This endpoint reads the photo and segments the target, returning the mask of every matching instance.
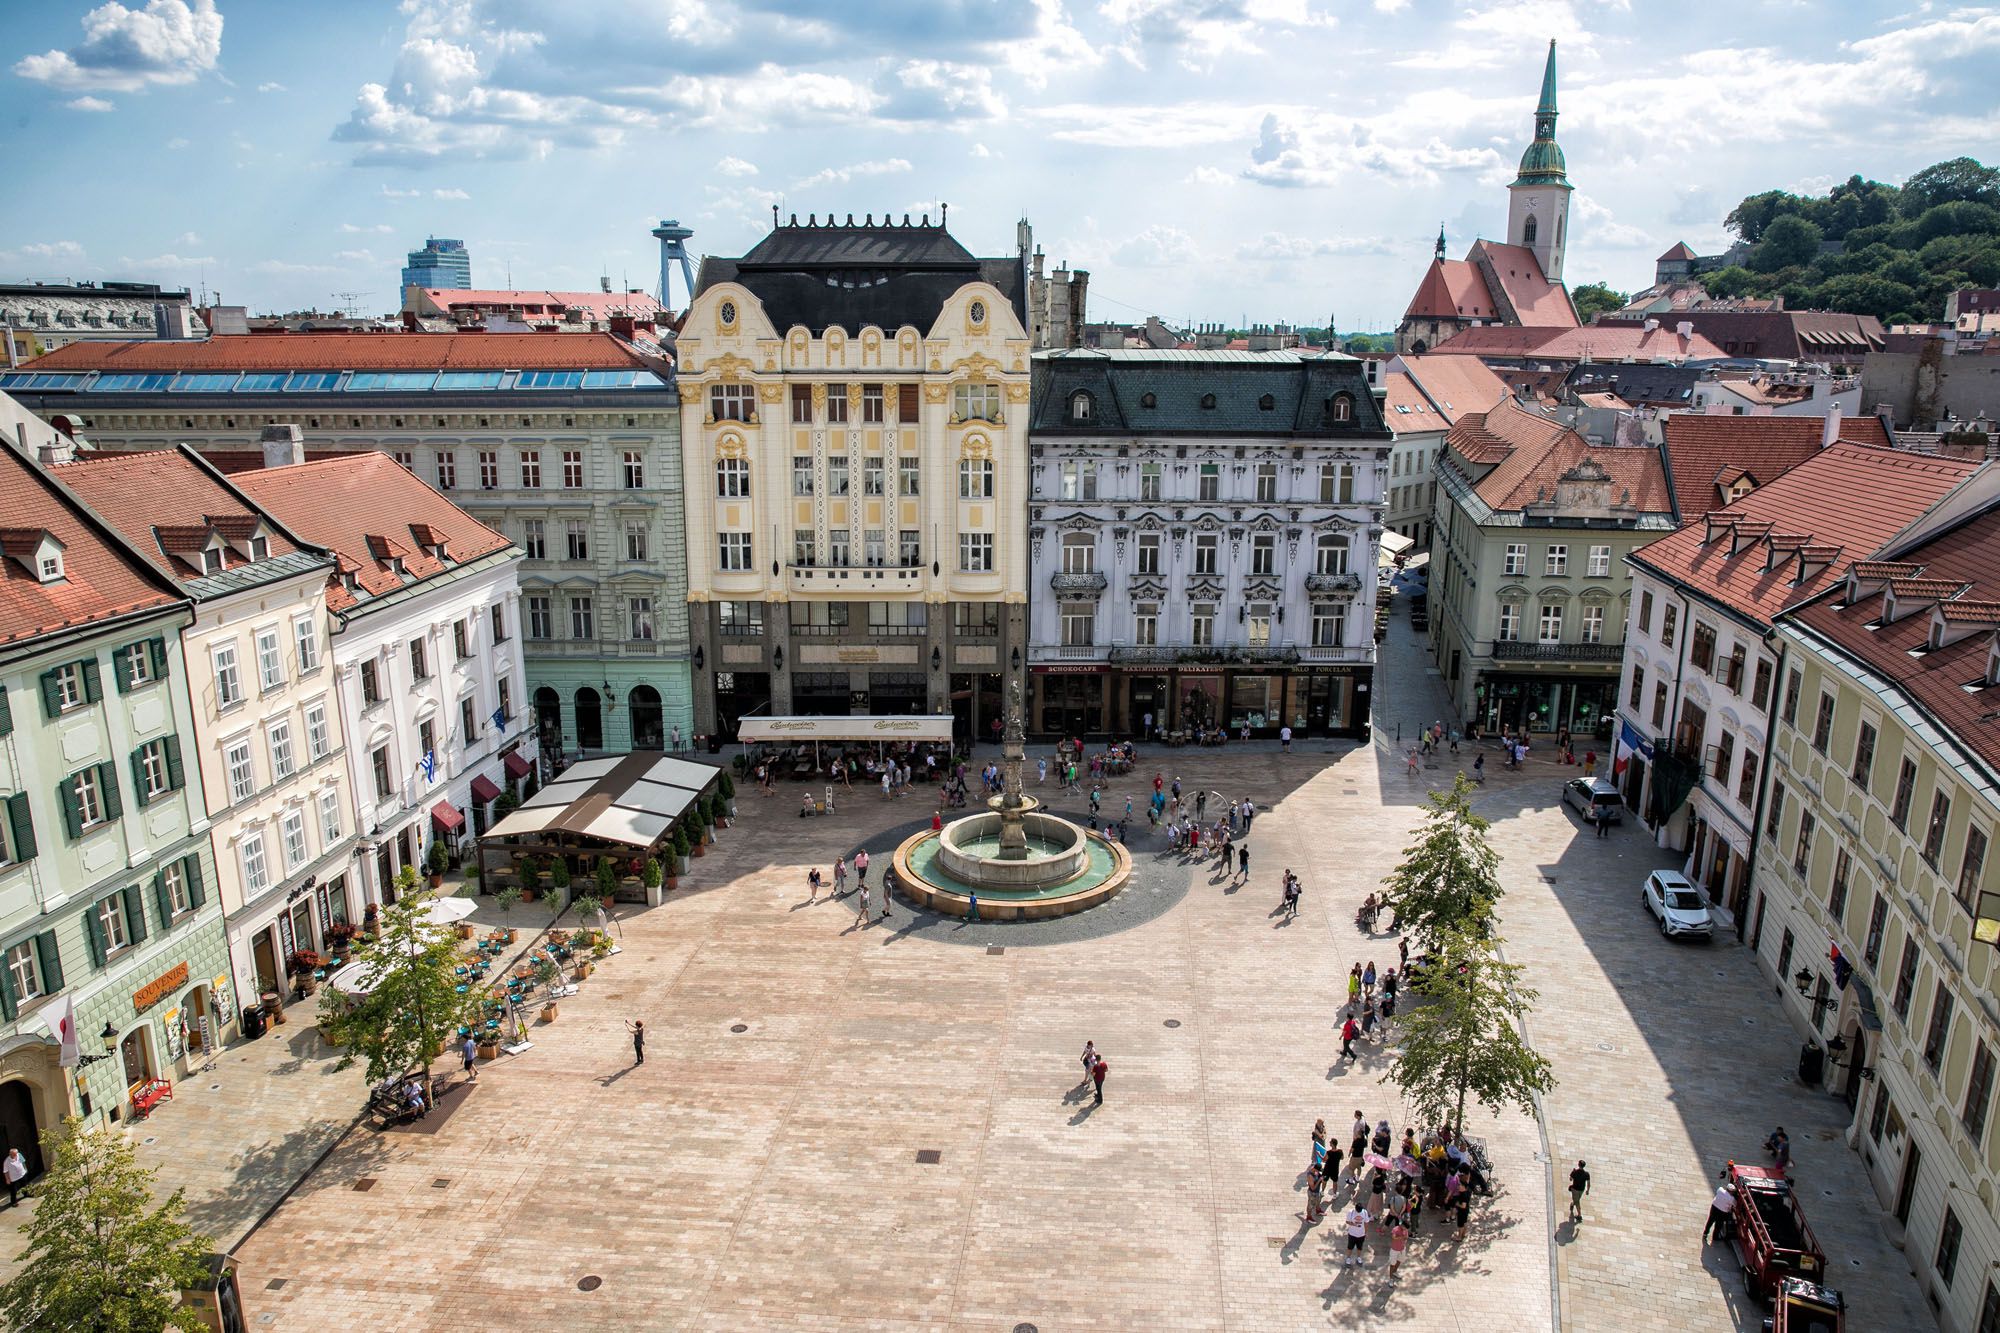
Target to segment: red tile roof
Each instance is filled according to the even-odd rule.
[[[1729,502],[1722,488],[1747,474],[1754,486],[1762,486],[1820,452],[1825,425],[1820,417],[1724,416],[1672,413],[1664,419],[1664,437],[1679,518],[1687,524]]]
[[[1976,464],[1838,442],[1796,464],[1735,503],[1633,553],[1634,561],[1762,624],[1769,625],[1780,612],[1846,580],[1850,564],[1879,576],[1908,566],[1875,564],[1872,559],[1897,535],[1977,470]],[[1826,568],[1802,584],[1794,581],[1800,570],[1799,553],[1828,561]],[[1780,418],[1732,418],[1737,422],[1784,420]]]
[[[1932,623],[1930,614],[1910,615],[1872,629],[1882,602],[1869,597],[1845,606],[1829,596],[1792,612],[1787,619],[1826,641],[1896,687],[1990,766],[2000,767],[2000,686],[1982,685],[1993,635],[1977,632],[1941,647],[1924,651]],[[1987,603],[2000,596],[2000,507],[1989,506],[1976,515],[1915,546],[1893,552],[1899,559],[1924,565],[1927,580],[1968,588],[1961,600]],[[1924,457],[1919,461],[1930,466],[1951,465],[1953,460]]]
[[[426,305],[439,311],[470,310],[504,312],[519,308],[530,318],[558,318],[570,311],[578,311],[590,322],[605,323],[615,314],[656,319],[666,313],[651,294],[641,291],[622,292],[586,291],[421,289]]]
[[[1469,255],[1475,259],[1482,255],[1491,266],[1493,277],[1501,286],[1521,325],[1575,328],[1579,322],[1565,287],[1547,279],[1534,252],[1526,247],[1482,240],[1475,243]]]
[[[129,342],[89,341],[69,343],[30,363],[36,370],[157,372],[339,370],[645,369],[648,364],[629,347],[608,333],[578,333],[557,337],[542,333],[386,333],[319,332],[224,335],[201,341],[150,340]]]
[[[1478,328],[1463,330],[1448,340],[1440,350],[1486,356],[1572,362],[1597,361],[1679,364],[1689,360],[1721,359],[1723,350],[1698,333],[1685,338],[1667,327],[1650,330],[1639,327],[1593,325],[1574,328]]]
[[[1491,463],[1491,469],[1472,482],[1472,488],[1493,510],[1514,511],[1556,494],[1558,483],[1586,460],[1601,467],[1610,475],[1613,503],[1643,514],[1671,514],[1671,499],[1657,449],[1594,446],[1570,428],[1522,408],[1509,399],[1490,412],[1464,417],[1448,438],[1453,449],[1475,466]]]
[[[37,637],[134,612],[169,608],[182,600],[178,590],[91,519],[73,494],[10,446],[0,445],[0,524],[5,526],[6,557],[0,560],[0,645],[12,646]],[[46,585],[16,557],[16,549],[30,563],[45,531],[61,543],[65,578]]]
[[[383,453],[363,452],[320,461],[240,473],[231,479],[259,505],[303,538],[337,553],[341,570],[354,570],[360,593],[350,593],[337,575],[328,581],[327,604],[336,613],[348,611],[376,596],[401,590],[410,584],[390,566],[390,557],[398,557],[411,580],[420,581],[509,546],[508,538],[480,522]],[[440,561],[426,549],[442,538],[450,565]]]
[[[1434,259],[1405,313],[1405,318],[1470,318],[1491,319],[1497,317],[1497,311],[1482,275],[1472,263],[1462,260]]]
[[[208,530],[227,525],[246,535],[261,514],[242,500],[190,454],[177,450],[98,455],[54,468],[54,474],[170,577],[184,581],[204,576],[198,560],[190,561],[182,554],[206,543]],[[300,551],[281,531],[269,533],[270,555],[277,556]],[[240,545],[225,558],[227,570],[249,563],[248,551]],[[229,524],[230,519],[252,520],[246,525]]]
[[[1473,465],[1487,465],[1501,463],[1518,448],[1543,448],[1568,430],[1562,423],[1525,410],[1510,400],[1503,400],[1490,410],[1463,415],[1448,436],[1448,445]]]
[[[1699,257],[1685,242],[1678,242],[1670,250],[1659,256],[1659,261],[1693,260]]]
[[[1403,369],[1436,409],[1443,412],[1453,422],[1466,413],[1488,411],[1508,395],[1507,384],[1478,358],[1434,353],[1401,358]]]

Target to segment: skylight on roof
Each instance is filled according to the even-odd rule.
[[[584,380],[584,373],[580,371],[524,371],[519,374],[515,387],[521,389],[571,389],[581,387]]]
[[[336,373],[295,373],[288,376],[283,386],[285,392],[312,391],[325,391],[334,389],[340,376]]]
[[[503,371],[449,371],[439,374],[433,387],[440,390],[468,390],[497,389],[502,383]]]
[[[227,392],[234,388],[239,376],[236,372],[222,373],[187,373],[175,376],[167,388],[173,392]]]

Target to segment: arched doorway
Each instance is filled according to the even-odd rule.
[[[120,1041],[118,1047],[126,1085],[141,1084],[157,1076],[151,1047],[146,1028],[142,1026],[126,1034]]]
[[[578,748],[582,750],[600,750],[604,747],[599,693],[593,688],[586,686],[577,690],[574,698]]]
[[[18,1079],[0,1085],[0,1157],[18,1147],[22,1153],[29,1169],[26,1180],[34,1180],[44,1169],[39,1139],[39,1125],[35,1112],[32,1092],[28,1084]]]
[[[550,687],[544,686],[537,689],[534,696],[534,704],[537,732],[541,747],[549,753],[556,753],[562,748],[563,740],[560,699],[556,691]]]
[[[628,695],[632,736],[632,748],[637,749],[664,749],[664,728],[661,698],[656,689],[648,684],[640,684],[633,687]]]

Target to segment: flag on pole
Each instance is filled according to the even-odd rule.
[[[495,710],[491,717],[491,722],[494,727],[504,729],[508,719],[505,708]]]
[[[436,762],[434,750],[427,750],[424,754],[420,764],[427,783],[435,781]]]
[[[59,1063],[61,1067],[72,1068],[79,1066],[80,1054],[74,1009],[73,996],[64,995],[62,1010],[55,1016],[54,1025],[60,1048]]]

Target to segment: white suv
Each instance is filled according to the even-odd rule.
[[[1713,928],[1713,917],[1702,891],[1677,870],[1661,869],[1649,873],[1642,890],[1642,900],[1648,911],[1658,918],[1661,932],[1664,936],[1710,939]]]

